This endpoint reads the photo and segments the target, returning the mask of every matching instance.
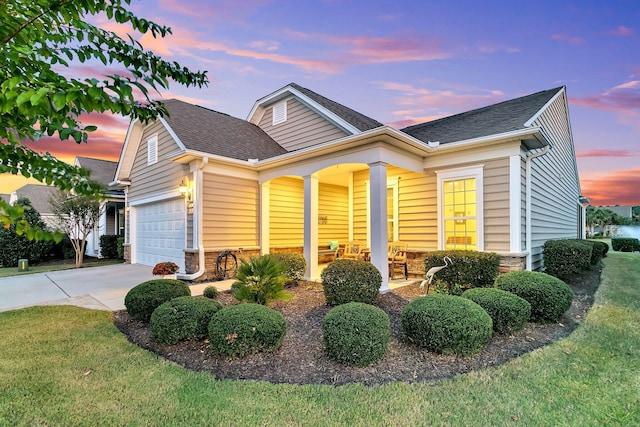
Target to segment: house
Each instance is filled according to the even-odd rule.
[[[103,185],[105,189],[102,193],[103,197],[100,207],[100,218],[93,231],[87,238],[87,243],[85,251],[86,255],[94,257],[101,257],[100,248],[100,236],[105,235],[113,235],[124,236],[124,210],[125,204],[124,189],[121,187],[109,185],[113,180],[118,163],[113,161],[77,156],[74,161],[74,165],[81,167],[89,171],[91,179]]]
[[[101,214],[99,222],[87,238],[86,255],[94,257],[100,257],[100,235],[111,234],[124,236],[124,191],[122,187],[107,187],[113,180],[117,166],[117,162],[77,156],[73,165],[82,167],[90,171],[92,179],[105,187],[103,194],[104,198],[101,202]],[[58,191],[57,187],[37,184],[26,184],[13,192],[10,196],[9,203],[13,204],[19,198],[24,197],[29,199],[33,208],[39,212],[42,219],[50,228],[56,228],[56,220],[48,201]]]
[[[292,83],[256,101],[246,121],[174,99],[165,102],[170,116],[146,125],[136,120],[130,122],[114,182],[125,186],[128,226],[125,233],[125,257],[129,262],[150,265],[169,259],[181,266],[180,278],[191,280],[214,277],[219,255],[228,249],[240,256],[287,251],[303,253],[307,262],[306,278],[318,278],[318,254],[332,239],[343,243],[355,239],[367,241],[371,261],[383,275],[382,292],[388,289],[387,243],[398,239],[409,244],[410,270],[420,271],[424,252],[441,249],[466,249],[500,253],[503,269],[542,269],[542,245],[548,239],[582,237],[584,217],[565,86],[397,130],[296,84]]]

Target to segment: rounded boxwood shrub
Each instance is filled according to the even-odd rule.
[[[493,333],[492,319],[482,307],[468,299],[457,296],[435,294],[419,297],[407,305],[401,313],[401,322],[405,336],[413,343],[434,352],[446,354],[450,353],[467,356],[474,354],[487,344]]]
[[[522,329],[529,318],[531,313],[531,306],[528,301],[510,292],[495,288],[474,288],[465,291],[462,295],[462,297],[469,299],[482,307],[489,315],[493,322],[493,330],[497,333],[506,333]]]
[[[324,346],[328,356],[333,360],[344,365],[366,366],[382,359],[388,346],[390,335],[390,321],[388,315],[379,308],[365,303],[353,302],[333,307],[323,319],[322,325]]]
[[[222,308],[221,304],[214,300],[200,297],[182,296],[173,299],[162,304],[153,311],[150,320],[150,327],[152,336],[157,342],[171,345],[183,340],[195,339],[200,340],[206,338],[208,333],[208,325],[214,314]]]
[[[215,313],[208,325],[209,339],[212,350],[219,355],[230,357],[238,357],[263,351],[270,351],[279,347],[286,333],[286,320],[278,311],[262,305],[253,303],[245,303],[224,308]]]
[[[573,297],[573,293],[569,286],[561,280],[545,273],[526,271],[514,271],[502,275],[497,278],[495,284],[497,288],[511,292],[528,301],[531,305],[531,315],[530,320],[538,322],[552,322],[556,321],[570,308]]]
[[[326,267],[321,273],[321,277],[325,298],[328,305],[334,306],[351,302],[360,302],[368,304],[373,304],[378,297],[380,288],[382,281],[382,276],[375,266],[370,263],[364,261],[347,259],[338,259]]]
[[[270,255],[282,264],[283,268],[283,273],[286,279],[286,284],[290,285],[296,283],[303,278],[306,268],[306,261],[303,255],[289,252],[281,252]]]
[[[218,289],[216,287],[212,286],[208,286],[204,288],[203,292],[203,296],[207,298],[214,299],[219,293]]]
[[[191,296],[190,288],[183,282],[175,279],[154,279],[140,284],[131,289],[127,294],[124,301],[126,309],[132,319],[148,322],[154,310],[163,303],[180,296]]]

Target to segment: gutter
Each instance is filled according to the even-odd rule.
[[[202,204],[203,192],[203,168],[207,165],[209,158],[204,156],[194,172],[194,179],[196,186],[196,190],[197,194],[195,199],[194,210],[195,219],[194,220],[194,233],[197,237],[198,259],[198,269],[195,273],[187,274],[178,274],[177,278],[181,280],[192,281],[203,275],[205,271],[205,253],[202,234],[203,224],[203,208]]]
[[[531,174],[532,164],[532,160],[548,153],[551,148],[551,145],[546,145],[542,150],[535,153],[533,153],[526,157],[526,232],[526,250],[528,253],[526,260],[526,269],[531,272],[532,266],[532,255],[533,255],[531,246],[532,244],[532,220],[531,215],[532,209],[531,205],[532,191],[532,179]]]

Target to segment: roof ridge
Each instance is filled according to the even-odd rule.
[[[197,107],[208,111],[227,116],[233,118],[241,120],[243,120],[226,113],[207,107],[201,105],[188,102],[175,98],[170,98],[165,100],[161,100],[161,102],[166,103],[171,101],[172,102],[179,102],[183,104],[188,105],[192,107]]]

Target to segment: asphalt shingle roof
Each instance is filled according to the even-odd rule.
[[[106,186],[114,180],[115,174],[117,167],[117,162],[99,159],[77,156],[76,159],[80,166],[91,171],[91,179]]]
[[[175,133],[180,139],[187,149],[218,155],[241,160],[256,159],[264,159],[287,153],[287,151],[264,132],[261,128],[247,121],[230,116],[213,110],[174,99],[163,101],[171,116],[164,118]]]
[[[367,131],[384,125],[383,124],[365,115],[316,93],[295,83],[290,83],[289,86],[299,91],[319,104],[340,117],[361,131]]]
[[[532,117],[555,95],[564,87],[553,88],[529,95],[443,118],[403,128],[401,131],[424,142],[437,141],[443,144],[518,130],[525,128],[524,124]]]
[[[27,184],[15,190],[17,198],[28,198],[33,208],[41,214],[51,214],[51,208],[49,205],[49,200],[58,190],[56,187],[36,184]]]

